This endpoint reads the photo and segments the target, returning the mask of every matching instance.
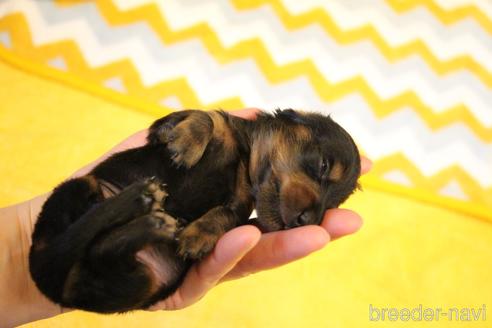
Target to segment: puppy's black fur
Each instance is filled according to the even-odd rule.
[[[190,110],[173,113],[158,120],[150,127],[147,145],[118,153],[101,163],[86,176],[67,181],[58,186],[44,205],[35,227],[29,261],[31,274],[38,287],[49,299],[63,306],[105,313],[120,312],[145,308],[170,295],[177,289],[191,264],[211,251],[220,237],[227,231],[239,225],[254,223],[265,232],[291,228],[308,224],[319,224],[326,209],[337,207],[355,190],[360,172],[360,160],[358,151],[350,136],[330,118],[322,115],[285,110],[272,115],[263,113],[253,122],[215,111],[209,112]],[[259,217],[255,220],[247,220],[255,206]]]

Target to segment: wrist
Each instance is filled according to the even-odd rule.
[[[29,264],[28,257],[31,244],[31,236],[35,222],[47,195],[43,195],[26,202],[0,209],[0,243],[2,247],[0,251],[0,270],[2,279],[0,279],[0,307],[3,311],[0,315],[0,321],[10,326],[17,325],[28,322],[53,316],[61,313],[61,308],[47,299],[37,288],[31,278],[29,271]]]

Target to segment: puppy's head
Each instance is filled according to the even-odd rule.
[[[292,110],[276,111],[274,117],[266,115],[259,117],[257,130],[253,139],[249,170],[258,217],[257,223],[264,232],[286,229],[309,224],[320,224],[324,213],[328,209],[338,207],[357,187],[357,183],[360,173],[360,157],[356,146],[349,134],[329,117],[318,114],[297,112]]]

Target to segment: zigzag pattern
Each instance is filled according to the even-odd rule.
[[[0,30],[8,31],[16,41],[13,45],[13,49],[20,55],[29,58],[34,54],[38,62],[45,63],[55,57],[62,55],[69,71],[84,77],[101,86],[105,80],[118,76],[122,79],[125,87],[129,93],[146,100],[158,103],[161,99],[172,96],[177,96],[183,106],[189,108],[215,108],[219,107],[230,108],[240,108],[245,107],[238,98],[223,99],[216,103],[203,103],[198,100],[193,90],[189,85],[185,78],[162,82],[152,87],[145,87],[142,83],[138,72],[131,61],[127,60],[123,60],[99,67],[95,68],[89,66],[76,43],[70,40],[63,41],[37,47],[32,44],[28,24],[22,14],[13,14],[0,19]]]
[[[225,48],[216,37],[212,29],[205,23],[177,31],[171,31],[155,4],[147,4],[128,11],[121,11],[109,0],[97,1],[98,8],[111,26],[126,25],[142,21],[146,22],[154,30],[164,43],[171,44],[198,38],[219,63],[225,64],[245,59],[253,59],[270,83],[278,83],[299,77],[306,76],[321,99],[329,103],[355,92],[361,94],[379,117],[384,117],[406,106],[411,107],[425,119],[430,128],[435,130],[451,124],[464,123],[478,136],[483,140],[488,142],[492,141],[492,128],[484,127],[470,112],[465,105],[456,105],[447,109],[441,113],[436,113],[419,98],[414,92],[410,90],[388,99],[382,99],[362,77],[355,77],[337,84],[333,84],[326,80],[313,63],[308,59],[284,65],[277,65],[270,56],[266,48],[260,40],[254,39],[243,41],[229,48]],[[322,17],[316,19],[321,21],[326,13],[320,12]]]
[[[421,189],[433,192],[438,195],[441,189],[452,181],[456,181],[467,196],[478,203],[487,204],[492,204],[492,188],[483,188],[475,182],[475,180],[465,171],[456,165],[453,165],[441,170],[439,173],[429,176],[423,175],[407,157],[399,152],[379,159],[374,167],[374,175],[382,177],[387,173],[397,169],[405,174],[414,185]]]
[[[257,10],[237,11],[225,0],[205,0],[185,5],[181,2],[169,2],[159,7],[164,18],[172,30],[181,30],[206,21],[224,47],[229,47],[243,41],[258,38],[266,48],[273,62],[280,65],[309,59],[321,75],[333,85],[360,76],[381,99],[389,99],[411,89],[422,102],[435,112],[441,112],[457,104],[463,104],[479,120],[486,126],[492,126],[492,114],[488,107],[489,92],[482,83],[467,72],[462,72],[440,77],[431,70],[417,57],[394,63],[387,63],[377,50],[366,43],[356,43],[342,48],[332,40],[319,28],[313,25],[305,28],[288,31],[266,5]],[[425,28],[424,36],[429,37],[436,28],[440,32],[425,40],[440,50],[451,44],[449,56],[457,51],[465,51],[464,43],[471,54],[481,53],[482,63],[488,63],[488,58],[492,57],[492,48],[488,49],[478,36],[480,29],[461,26],[449,31],[435,24],[424,24],[433,16],[425,17],[427,20],[410,15],[400,22],[397,15],[388,15],[390,9],[376,1],[371,2],[371,6],[366,5],[351,11],[335,1],[321,2],[329,5],[337,22],[346,24],[345,28],[375,22],[386,38],[394,39],[399,37],[399,43],[418,37],[419,26]],[[115,1],[120,10],[132,9],[124,6],[125,1]],[[182,16],[186,10],[193,11],[194,15]],[[441,37],[446,32],[454,36],[452,40],[448,37]],[[304,8],[291,8],[296,12],[306,10]],[[406,27],[404,29],[398,28],[398,23]],[[361,21],[353,17],[364,17]],[[295,4],[305,3],[296,1]]]
[[[363,79],[361,83],[365,94],[367,95],[366,99],[370,99],[369,103],[374,105],[372,107],[379,108],[382,110],[375,112],[381,116],[384,116],[396,110],[400,107],[409,103],[401,100],[402,98],[413,99],[418,104],[423,105],[422,104],[418,97],[410,91],[388,101],[383,101],[379,99],[376,93],[370,89]],[[431,127],[439,128],[451,122],[449,119],[451,117],[467,119],[468,118],[472,121],[474,120],[470,113],[465,114],[460,110],[465,107],[458,105],[441,116],[447,118],[436,124],[435,124],[433,120],[430,120]],[[343,92],[339,90],[343,90],[345,85],[353,83],[355,80],[349,80],[342,84],[335,85],[333,88],[335,92],[330,92],[330,85],[321,86],[321,93],[335,95],[331,98],[327,98],[332,101],[337,100],[342,97],[351,91]],[[429,107],[424,106],[423,108],[424,113],[428,113],[432,110],[427,108]],[[316,71],[314,79],[318,78],[319,80],[320,73]],[[487,129],[485,135],[490,135]],[[417,105],[413,105],[418,108],[420,107]],[[394,105],[392,107],[388,104]],[[142,92],[138,93],[142,95]]]
[[[280,64],[278,55],[263,35],[240,37],[225,40],[219,26],[204,22],[183,23],[179,28],[172,28],[172,21],[161,12],[162,8],[153,3],[122,9],[110,0],[101,0],[94,3],[97,16],[113,29],[129,29],[143,22],[150,28],[158,39],[158,47],[163,47],[168,52],[185,53],[185,45],[194,42],[207,50],[192,54],[204,66],[221,64],[216,73],[199,67],[191,72],[178,74],[166,72],[145,73],[159,67],[159,60],[142,67],[141,59],[151,53],[150,49],[156,46],[137,42],[142,36],[131,34],[127,38],[104,43],[98,39],[101,27],[87,25],[95,16],[77,16],[78,22],[86,24],[83,33],[61,33],[45,38],[37,28],[30,33],[30,28],[41,26],[44,33],[63,31],[61,21],[39,22],[22,10],[2,16],[0,7],[0,37],[2,30],[10,34],[11,53],[44,66],[57,62],[58,67],[68,75],[79,76],[101,89],[111,81],[118,91],[136,100],[142,99],[159,107],[166,103],[162,100],[175,97],[182,107],[197,108],[240,108],[256,99],[282,105],[297,104],[295,96],[302,98],[298,102],[325,109],[324,101],[331,103],[335,113],[359,123],[367,122],[367,128],[357,128],[368,137],[361,136],[362,146],[371,141],[367,148],[378,146],[373,176],[382,179],[390,172],[401,172],[417,190],[426,190],[436,195],[453,182],[473,204],[492,207],[492,187],[488,174],[479,174],[487,170],[485,163],[490,156],[490,145],[492,141],[492,125],[487,124],[490,113],[476,110],[479,106],[487,108],[491,101],[487,98],[492,88],[492,74],[472,56],[466,55],[441,60],[424,41],[419,39],[396,46],[387,41],[378,29],[368,24],[349,29],[342,29],[330,12],[318,8],[294,14],[278,0],[243,1],[231,0],[230,9],[243,13],[254,13],[261,8],[267,8],[277,17],[282,29],[279,33],[292,33],[316,26],[339,44],[351,45],[366,41],[388,61],[401,68],[404,76],[377,75],[376,71],[355,73],[347,69],[343,78],[328,80],[329,72],[319,66],[319,60],[314,56],[298,57]],[[385,0],[391,10],[404,14],[419,6],[423,7],[441,22],[451,25],[466,18],[472,18],[490,35],[488,17],[474,6],[445,9],[433,2],[420,1],[411,5],[393,0]],[[416,75],[415,80],[402,64],[411,55],[419,56],[418,66],[426,67],[423,75]],[[449,83],[440,85],[441,89],[415,85],[423,77],[424,82],[445,80]],[[352,96],[361,101],[343,112],[335,109]],[[63,1],[57,0],[58,9],[75,8],[82,2]],[[398,130],[404,124],[415,129],[415,140]],[[142,46],[141,53],[148,52],[144,57],[132,56],[131,46]],[[399,137],[407,142],[399,149],[395,142],[377,142]],[[437,101],[441,93],[447,100],[445,108],[436,108]],[[404,121],[403,111],[410,111],[416,119]],[[441,92],[443,85],[456,88],[447,95]],[[368,108],[365,112],[371,119],[363,121],[359,108]],[[393,81],[391,91],[385,92],[384,85]],[[234,85],[252,89],[234,91]],[[384,121],[397,123],[389,123],[394,129],[384,127]],[[425,158],[421,155],[429,151],[433,154]],[[90,37],[91,41],[84,43],[84,36]],[[468,98],[467,102],[459,103],[461,98]],[[482,87],[486,88],[481,94],[477,91]],[[434,163],[428,163],[429,158],[435,158]],[[378,78],[384,81],[378,86]],[[463,80],[471,83],[463,86]],[[447,149],[439,147],[445,143]],[[285,96],[285,103],[279,98]],[[370,65],[370,61],[360,62]],[[470,157],[462,158],[465,153]]]
[[[339,102],[332,106],[329,111],[337,121],[350,131],[356,140],[363,140],[362,144],[367,155],[373,159],[377,160],[394,153],[404,154],[423,175],[431,176],[450,166],[457,165],[470,175],[479,185],[485,188],[492,185],[492,170],[489,169],[492,162],[492,145],[482,144],[463,128],[458,126],[451,126],[436,132],[430,132],[412,110],[402,110],[382,120],[375,117],[366,104],[356,98],[352,97]]]
[[[386,0],[389,5],[397,12],[407,12],[421,6],[425,8],[444,24],[453,24],[466,19],[473,19],[487,32],[492,35],[492,21],[477,7],[471,4],[454,8],[449,10],[445,10],[436,3],[432,1],[420,0],[405,1],[393,0]]]
[[[255,1],[245,0],[232,0],[237,9],[254,9],[265,4],[269,4],[288,29],[299,29],[314,24],[321,26],[326,32],[340,44],[347,44],[369,40],[385,56],[388,61],[397,61],[402,60],[412,55],[419,55],[434,71],[440,75],[448,74],[460,70],[467,70],[474,73],[482,82],[490,88],[492,88],[492,74],[478,62],[470,56],[465,55],[446,60],[440,60],[429,48],[425,43],[420,40],[415,40],[400,46],[394,47],[388,44],[380,34],[373,26],[369,25],[362,26],[352,30],[341,30],[335,23],[330,14],[323,10],[317,8],[298,15],[292,15],[282,4],[279,0],[259,0]]]

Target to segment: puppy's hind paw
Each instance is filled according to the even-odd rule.
[[[148,206],[152,211],[163,210],[163,205],[168,194],[165,188],[165,184],[160,183],[154,176],[145,180],[145,186],[141,196],[143,203]]]
[[[148,223],[150,226],[152,234],[159,238],[163,238],[167,240],[175,240],[177,232],[179,231],[178,226],[178,221],[174,218],[162,210],[152,211],[148,218]]]

